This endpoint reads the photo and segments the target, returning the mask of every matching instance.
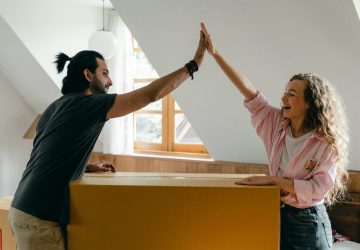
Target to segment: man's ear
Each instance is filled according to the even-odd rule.
[[[90,83],[93,77],[93,73],[91,73],[89,69],[84,69],[83,72],[85,78],[86,78]]]

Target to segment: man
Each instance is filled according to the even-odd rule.
[[[82,51],[71,58],[63,53],[58,54],[55,62],[59,73],[63,70],[66,62],[70,62],[67,68],[67,75],[63,80],[62,92],[63,96],[49,105],[43,114],[38,124],[30,159],[24,172],[13,200],[9,213],[10,225],[16,239],[18,250],[43,249],[49,250],[58,249],[65,249],[65,229],[68,222],[68,208],[69,204],[68,189],[69,182],[82,176],[92,149],[105,123],[109,119],[123,116],[133,112],[167,95],[175,89],[197,70],[203,59],[206,43],[204,37],[201,32],[199,44],[193,60],[188,63],[183,67],[155,81],[144,87],[125,94],[107,94],[107,91],[112,84],[106,64],[102,55],[94,51]],[[112,168],[110,163],[97,162],[95,169]],[[95,167],[90,165],[90,170]]]

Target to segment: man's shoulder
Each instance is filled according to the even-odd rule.
[[[84,112],[89,109],[94,109],[95,107],[110,106],[114,103],[117,94],[99,94],[85,95],[81,93],[74,93],[72,94],[68,94],[64,95],[51,103],[46,109],[43,114],[51,114],[63,111],[67,112],[72,111],[77,111]]]

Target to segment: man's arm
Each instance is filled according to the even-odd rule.
[[[164,97],[170,93],[183,83],[188,78],[190,73],[186,67],[183,67],[173,72],[154,81],[148,85],[144,87],[128,93],[117,95],[117,96],[113,105],[110,109],[107,114],[107,119],[123,116],[133,112],[142,108],[152,102],[154,102]],[[200,38],[199,45],[196,52],[193,60],[200,66],[201,65],[206,47],[206,42],[204,37],[202,33],[200,33]]]

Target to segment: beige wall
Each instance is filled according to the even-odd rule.
[[[23,100],[12,86],[3,76],[0,71],[0,84],[1,88],[0,95],[0,170],[0,196],[5,196],[14,194],[22,173],[25,168],[27,161],[29,158],[32,145],[32,140],[28,140],[21,138],[35,117],[35,114],[25,101]]]

